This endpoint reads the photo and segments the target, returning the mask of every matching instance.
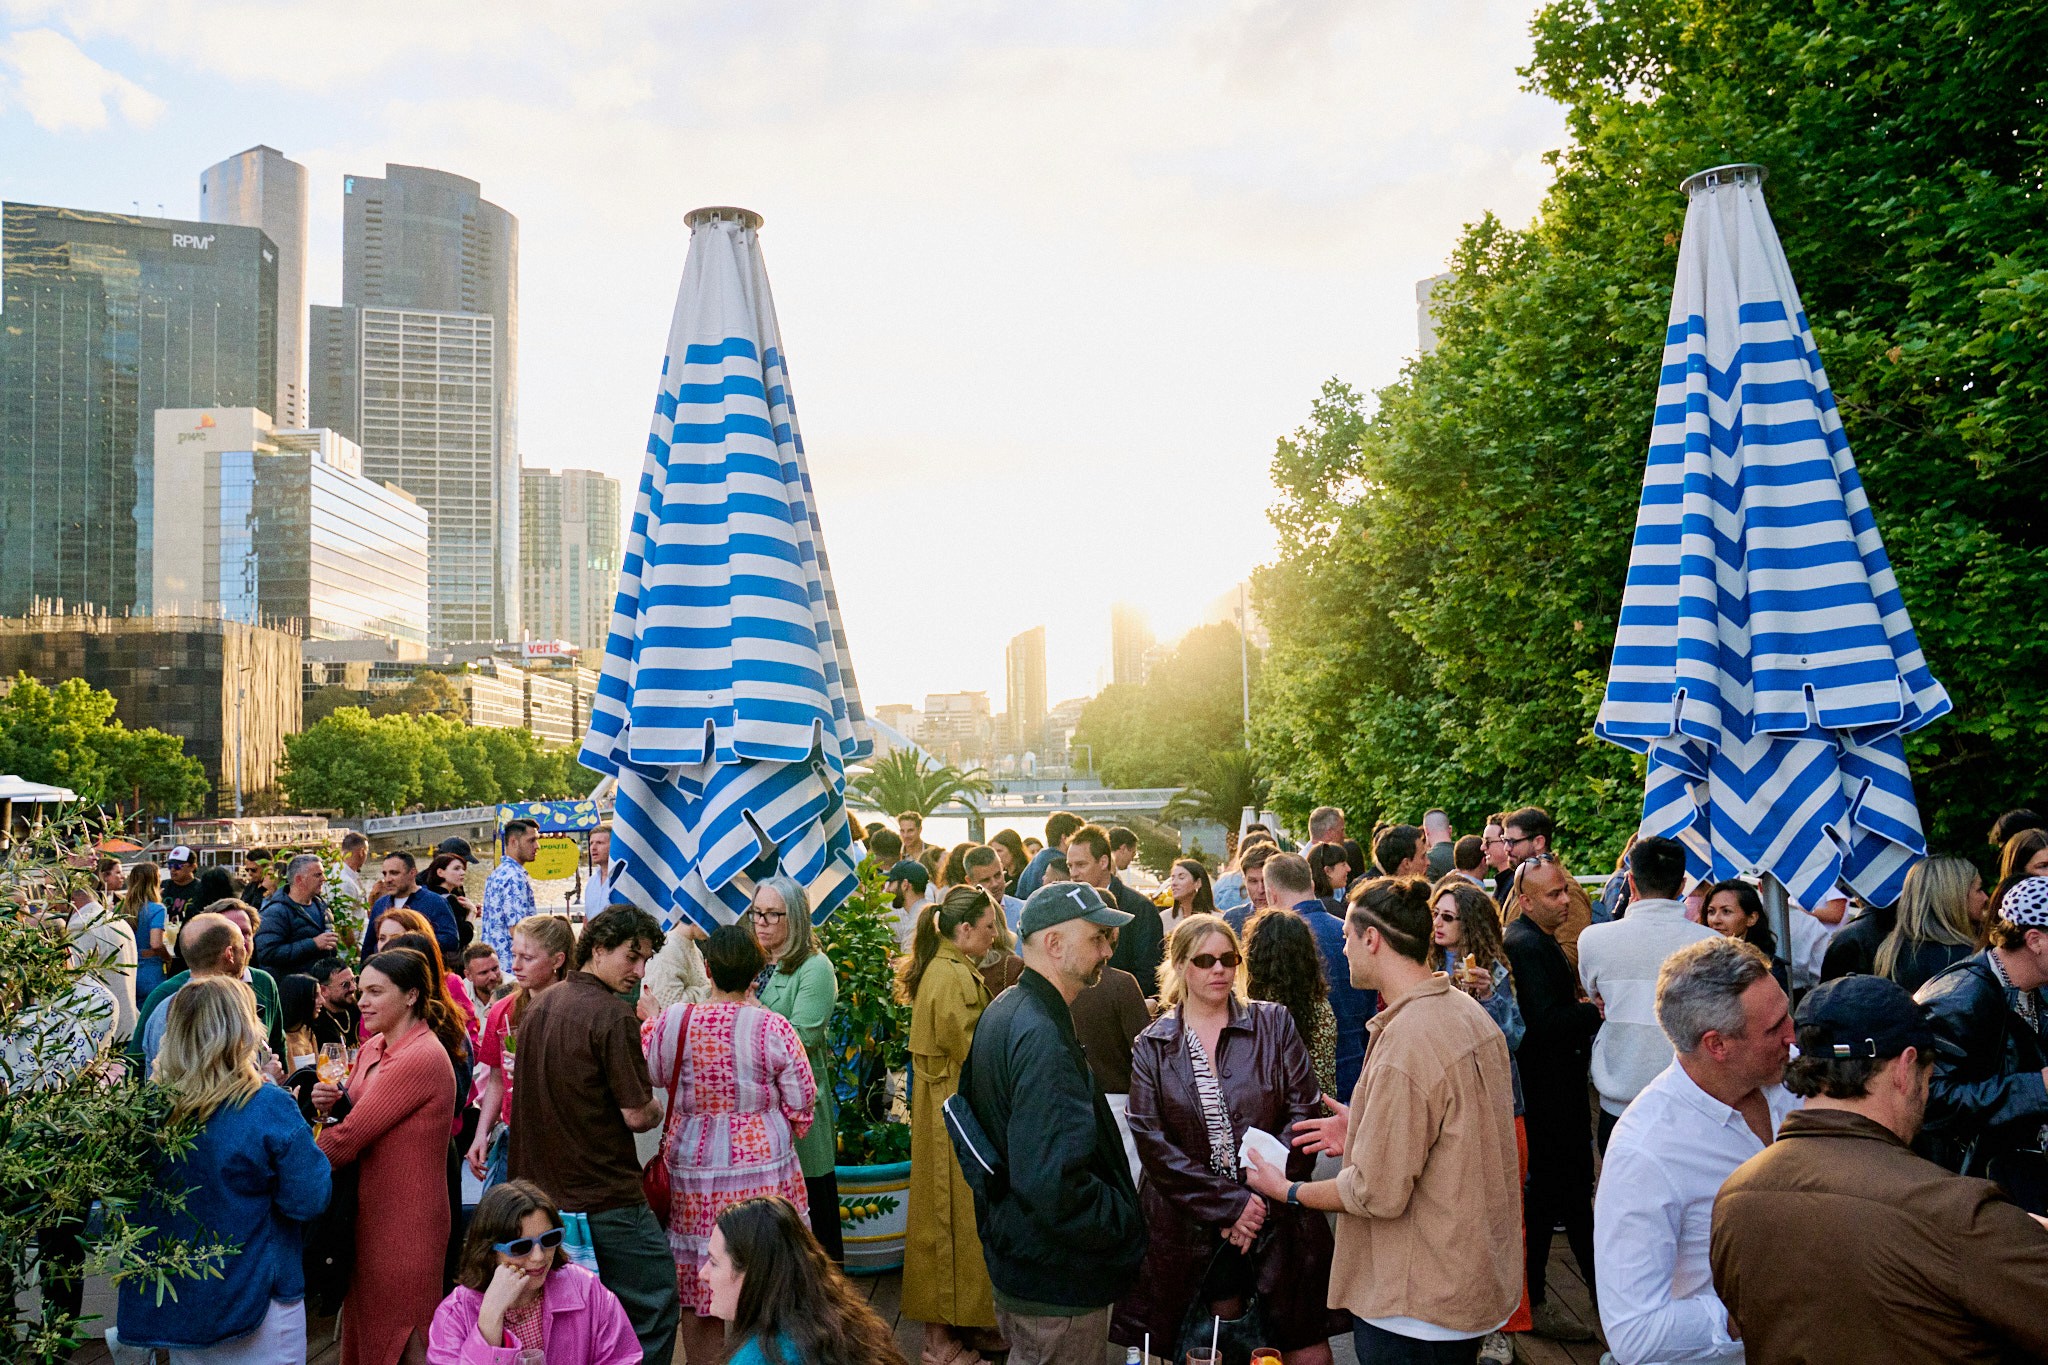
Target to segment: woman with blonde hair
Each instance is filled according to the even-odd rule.
[[[200,1129],[192,1148],[163,1162],[155,1190],[184,1193],[177,1209],[146,1199],[134,1222],[151,1228],[143,1248],[218,1240],[230,1247],[208,1277],[180,1283],[176,1297],[150,1292],[143,1276],[124,1279],[119,1286],[118,1335],[123,1346],[169,1349],[175,1363],[305,1360],[307,1347],[300,1226],[327,1208],[332,1177],[289,1091],[265,1083],[259,1066],[268,1048],[250,987],[231,977],[200,977],[189,982],[166,1004],[167,1027],[153,1079],[171,1093],[171,1119],[196,1121]]]
[[[1255,1127],[1286,1145],[1294,1124],[1323,1116],[1320,1091],[1306,1046],[1288,1010],[1280,1004],[1246,999],[1246,971],[1237,936],[1221,916],[1196,914],[1176,924],[1158,973],[1161,1016],[1142,1032],[1134,1044],[1128,1116],[1145,1176],[1139,1198],[1150,1236],[1137,1286],[1114,1309],[1110,1337],[1119,1344],[1136,1347],[1147,1336],[1171,1349],[1192,1306],[1204,1318],[1241,1319],[1255,1294],[1264,1319],[1261,1343],[1277,1348],[1288,1365],[1329,1365],[1329,1338],[1349,1327],[1349,1316],[1327,1308],[1333,1240],[1324,1215],[1300,1206],[1272,1204],[1245,1188],[1238,1153],[1247,1132]],[[1309,1180],[1315,1158],[1291,1147],[1287,1165],[1291,1179]]]
[[[1894,981],[1911,993],[1948,967],[1977,951],[1988,902],[1979,871],[1971,861],[1956,857],[1929,857],[1909,868],[1900,893],[1897,924],[1879,947],[1875,959],[1875,973]]]
[[[487,1189],[504,1180],[516,1052],[516,1027],[532,998],[564,979],[575,948],[574,930],[565,915],[535,914],[515,924],[511,938],[511,974],[517,989],[495,1002],[488,1009],[476,1055],[477,1061],[488,1069],[479,1101],[479,1116],[475,1136],[465,1156],[471,1170]]]
[[[1003,917],[991,896],[979,886],[955,886],[940,904],[927,906],[916,927],[912,952],[898,960],[897,997],[912,1007],[909,1049],[912,1061],[911,1168],[903,1281],[902,1314],[925,1324],[922,1365],[978,1365],[977,1345],[990,1348],[996,1323],[992,1288],[976,1228],[972,1192],[961,1175],[941,1108],[956,1092],[978,1020],[992,998],[979,966],[1001,931]]]

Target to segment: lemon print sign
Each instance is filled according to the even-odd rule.
[[[540,839],[536,856],[527,868],[528,876],[537,881],[548,881],[566,879],[575,875],[580,856],[580,846],[574,838],[553,837]]]

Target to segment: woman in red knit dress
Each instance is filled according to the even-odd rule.
[[[360,976],[360,1009],[368,1036],[351,1074],[339,1121],[323,1129],[318,1143],[336,1169],[360,1162],[357,1257],[343,1310],[342,1365],[420,1365],[441,1292],[444,1250],[451,1227],[444,1165],[455,1102],[455,1079],[449,1053],[464,1041],[462,1024],[436,999],[426,958],[414,950],[401,949],[372,956]],[[325,1115],[344,1095],[323,1082],[313,1092],[315,1108]]]

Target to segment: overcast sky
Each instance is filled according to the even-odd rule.
[[[310,301],[339,301],[341,176],[408,162],[469,176],[521,221],[521,444],[528,465],[595,468],[636,481],[693,206],[725,202],[757,210],[857,673],[870,705],[975,687],[1003,709],[1003,644],[1017,631],[1047,625],[1052,698],[1085,695],[1106,679],[1110,602],[1136,601],[1169,638],[1273,551],[1268,457],[1330,375],[1370,389],[1391,381],[1416,347],[1415,281],[1439,271],[1461,225],[1490,210],[1519,226],[1531,218],[1549,176],[1540,156],[1563,140],[1561,111],[1518,88],[1533,5],[1516,0],[1181,0],[1177,3],[918,3],[354,0],[347,5],[245,0],[0,0],[0,198],[195,218],[200,169],[257,142],[278,147],[312,173]]]

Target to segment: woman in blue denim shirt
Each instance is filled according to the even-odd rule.
[[[304,1360],[307,1349],[300,1225],[325,1210],[331,1193],[331,1170],[290,1092],[264,1082],[258,1062],[268,1051],[251,989],[237,978],[211,977],[191,980],[166,1004],[167,1028],[153,1078],[172,1093],[172,1120],[197,1119],[203,1126],[193,1147],[164,1163],[159,1184],[164,1191],[185,1192],[184,1208],[174,1211],[150,1200],[134,1221],[157,1229],[148,1240],[223,1242],[235,1248],[219,1262],[220,1277],[177,1282],[175,1298],[150,1292],[137,1278],[124,1281],[119,1289],[118,1335],[127,1347],[167,1347],[180,1365],[230,1353],[238,1359]]]

